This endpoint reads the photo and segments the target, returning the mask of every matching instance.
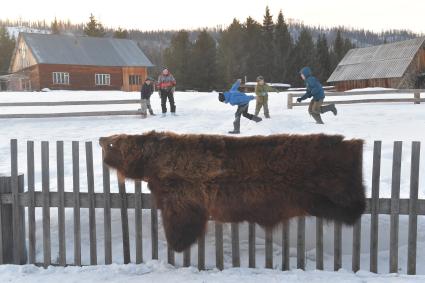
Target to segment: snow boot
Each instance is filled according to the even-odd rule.
[[[324,124],[324,123],[321,118],[320,114],[312,114],[313,119],[316,121],[316,124]]]
[[[176,116],[178,115],[174,112],[172,112],[171,114],[172,116]]]
[[[156,114],[154,114],[152,110],[149,110],[150,115],[152,116],[156,116]]]
[[[268,119],[270,119],[271,118],[269,114],[265,114],[265,118]]]
[[[147,114],[142,114],[141,117],[142,119],[146,119],[147,118]]]
[[[336,116],[337,114],[337,110],[335,106],[335,104],[330,104],[328,105],[322,106],[321,108],[321,112],[322,114],[330,111]]]
[[[232,130],[234,131],[230,131],[227,133],[232,134],[240,134],[240,131],[238,130]]]
[[[253,116],[251,120],[255,121],[257,123],[262,121],[262,118],[261,118],[257,116]]]

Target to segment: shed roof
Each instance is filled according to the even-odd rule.
[[[332,82],[369,79],[392,78],[397,78],[402,77],[411,63],[420,48],[424,45],[425,37],[420,37],[415,39],[387,44],[363,48],[351,49],[338,65],[328,80],[328,82]]]
[[[153,65],[134,41],[125,39],[107,38],[102,38],[83,36],[57,35],[49,34],[21,33],[21,35],[31,50],[36,59],[39,64],[56,64],[77,65],[130,67],[151,67]]]

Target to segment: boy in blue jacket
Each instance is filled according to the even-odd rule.
[[[313,117],[317,124],[324,124],[321,118],[321,114],[331,111],[335,115],[337,115],[337,110],[334,104],[327,105],[323,106],[323,102],[325,98],[325,94],[322,86],[318,80],[313,76],[310,67],[303,67],[300,72],[301,78],[305,81],[306,87],[306,93],[301,97],[297,99],[297,102],[300,102],[304,100],[312,97],[308,110],[310,115]]]
[[[240,134],[240,123],[241,115],[248,119],[254,121],[258,123],[263,119],[252,114],[248,113],[249,102],[256,98],[253,96],[249,96],[242,92],[238,91],[241,81],[239,78],[233,85],[229,91],[223,93],[219,93],[219,101],[224,103],[228,103],[233,106],[238,106],[237,110],[235,114],[234,126],[234,130],[228,132],[231,134]]]

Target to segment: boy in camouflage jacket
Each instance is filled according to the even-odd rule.
[[[268,92],[279,92],[279,91],[265,83],[264,79],[262,76],[258,76],[257,79],[257,84],[255,88],[256,98],[256,105],[255,116],[258,116],[260,111],[263,106],[264,109],[264,114],[265,118],[270,118],[268,103]]]

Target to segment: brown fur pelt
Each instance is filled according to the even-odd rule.
[[[148,182],[157,206],[161,211],[167,241],[174,250],[181,251],[195,242],[197,238],[205,233],[208,218],[223,222],[238,222],[247,221],[267,227],[272,227],[293,217],[309,215],[342,222],[351,225],[360,217],[365,208],[365,196],[362,175],[362,140],[344,140],[343,136],[311,135],[281,135],[244,137],[238,138],[225,136],[205,135],[179,135],[171,133],[150,132],[142,135],[116,135],[99,139],[104,153],[104,162],[109,166],[116,169],[121,176]]]

